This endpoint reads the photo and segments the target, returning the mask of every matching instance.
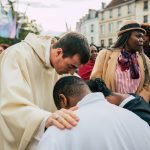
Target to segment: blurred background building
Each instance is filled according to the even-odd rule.
[[[96,45],[100,45],[99,38],[99,18],[98,16],[99,12],[98,10],[90,9],[89,10],[88,14],[86,14],[82,19],[81,17],[80,22],[77,23],[76,29],[79,33],[80,32],[85,35],[88,39],[89,43],[92,43]]]
[[[80,20],[77,24],[77,31],[78,31],[84,34],[89,40],[89,42],[102,47],[110,47],[116,39],[117,38],[117,34],[116,34],[122,24],[125,20],[136,20],[140,23],[143,23],[150,22],[150,0],[113,0],[107,5],[104,4],[106,3],[102,3],[102,8],[99,10],[89,10],[89,13],[84,16]]]

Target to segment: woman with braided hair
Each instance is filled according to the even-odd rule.
[[[144,54],[143,49],[143,44],[144,42],[143,37],[146,32],[143,28],[140,27],[140,24],[135,21],[129,20],[131,21],[126,21],[124,25],[123,25],[118,33],[118,38],[112,49],[105,49],[100,51],[97,57],[93,70],[91,74],[91,78],[102,78],[105,82],[108,88],[110,88],[113,92],[117,92],[122,94],[131,93],[136,93],[143,97],[144,97],[145,101],[149,102],[150,100],[150,61],[148,57]]]

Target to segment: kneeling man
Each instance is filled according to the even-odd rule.
[[[56,105],[58,109],[63,108],[69,108],[73,106],[78,105],[79,109],[76,112],[80,119],[80,121],[77,126],[70,130],[66,129],[65,130],[61,130],[55,127],[48,128],[41,140],[38,149],[41,150],[98,150],[102,149],[103,150],[111,150],[109,149],[118,150],[139,150],[143,149],[146,150],[150,149],[150,145],[149,141],[150,137],[150,130],[148,124],[133,113],[127,110],[112,104],[111,104],[105,99],[103,94],[99,92],[97,93],[92,93],[89,88],[87,84],[81,79],[77,77],[73,76],[68,76],[70,77],[66,77],[59,79],[54,88],[53,94]],[[61,115],[56,118],[60,119]]]

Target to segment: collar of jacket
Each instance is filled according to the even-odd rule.
[[[41,60],[42,60],[46,67],[50,68],[51,67],[52,67],[50,63],[50,53],[51,39],[53,39],[49,36],[44,36],[36,35],[32,33],[29,33],[26,37],[24,41],[25,42],[30,45],[35,52]]]
[[[97,101],[106,101],[107,103],[107,101],[104,96],[101,92],[93,92],[95,93],[91,93],[85,96],[82,100],[77,103],[78,106],[81,107],[90,103],[93,103]]]

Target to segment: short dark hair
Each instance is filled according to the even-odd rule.
[[[60,101],[59,96],[60,94],[64,94],[66,98],[75,97],[76,97],[80,96],[81,90],[82,92],[85,87],[89,88],[88,87],[85,81],[82,79],[76,76],[66,76],[68,77],[63,77],[57,81],[54,87],[53,92],[53,96],[55,104],[58,109],[60,109]]]
[[[87,63],[90,57],[90,46],[89,46],[87,38],[83,35],[79,33],[75,32],[70,32],[66,34],[57,41],[53,46],[53,48],[62,48],[63,50],[63,58],[72,56],[76,54],[78,54],[80,57],[81,64],[83,64]]]
[[[112,92],[111,91],[106,85],[104,81],[103,80],[99,78],[96,78],[94,79],[89,80],[88,79],[87,84],[92,92],[101,92],[105,95],[103,96],[110,96]]]

